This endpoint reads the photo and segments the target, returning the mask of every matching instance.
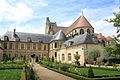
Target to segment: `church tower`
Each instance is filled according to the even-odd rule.
[[[56,23],[50,22],[49,17],[48,18],[47,16],[46,21],[45,34],[54,35],[55,33],[54,32],[54,28],[56,28]]]

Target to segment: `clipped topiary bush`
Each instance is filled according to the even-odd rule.
[[[91,66],[90,67],[88,70],[88,78],[94,78],[94,74]]]

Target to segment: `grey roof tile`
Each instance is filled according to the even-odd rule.
[[[91,35],[86,32],[87,33],[85,33],[81,35],[76,36],[73,38],[68,40],[64,43],[65,47],[68,47],[73,45],[82,44],[97,44],[98,42],[97,38]],[[71,42],[72,42],[72,45],[68,44]]]
[[[42,34],[30,33],[16,32],[14,36],[13,33],[14,32],[10,32],[8,31],[7,33],[3,35],[2,40],[4,36],[8,36],[10,41],[14,41],[15,38],[18,37],[20,38],[20,41],[25,41],[26,42],[28,38],[31,38],[32,42],[39,42],[40,38],[41,39],[43,43],[49,43],[51,40],[53,36],[49,35]]]
[[[52,40],[63,40],[64,41],[68,39],[66,37],[62,30],[58,30],[60,31],[58,32],[54,35]]]

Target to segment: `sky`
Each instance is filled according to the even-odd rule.
[[[44,34],[45,32],[45,21],[46,17],[49,17],[51,22],[56,22],[58,26],[63,26],[67,27],[71,25],[78,17],[82,15],[82,11],[83,13],[83,14],[95,29],[95,33],[101,33],[106,36],[110,35],[111,36],[116,34],[116,28],[113,27],[111,23],[106,22],[105,19],[113,18],[113,12],[117,11],[119,10],[120,0],[0,0],[0,35],[2,35],[6,33],[8,31],[13,31],[15,28],[17,32],[22,32],[35,33]]]

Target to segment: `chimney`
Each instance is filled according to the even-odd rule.
[[[50,22],[49,17],[46,17],[46,23],[49,23]]]
[[[16,29],[14,29],[14,34],[15,36]]]

